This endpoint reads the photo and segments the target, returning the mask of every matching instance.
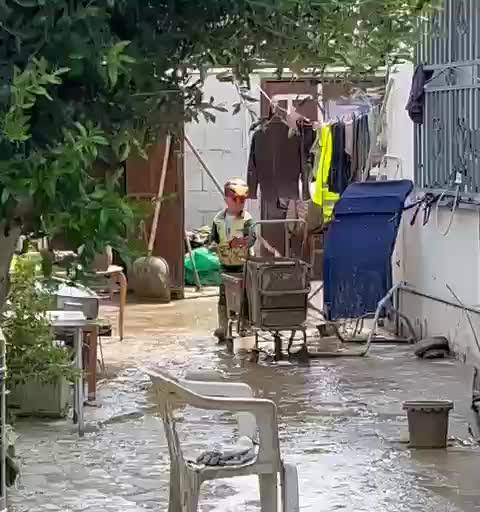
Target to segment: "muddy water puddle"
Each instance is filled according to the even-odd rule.
[[[299,465],[301,512],[345,511],[350,512],[471,511],[480,510],[480,490],[478,474],[480,451],[470,444],[467,422],[469,390],[465,367],[453,362],[440,363],[415,360],[409,347],[375,345],[369,358],[357,359],[314,360],[309,364],[269,364],[240,366],[236,360],[217,348],[209,338],[179,340],[189,357],[172,358],[156,353],[146,361],[179,375],[188,370],[216,370],[224,379],[245,381],[255,389],[257,396],[273,399],[278,405],[281,446],[284,458]],[[93,511],[113,511],[168,510],[168,452],[154,397],[144,376],[139,370],[129,369],[103,387],[100,394],[103,408],[87,411],[91,430],[84,440],[78,440],[70,425],[63,423],[19,424],[21,454],[25,463],[20,487],[12,494],[13,512],[32,510]],[[451,416],[451,445],[447,451],[410,451],[405,443],[406,419],[401,408],[402,400],[423,398],[447,398],[455,401],[455,410]],[[180,413],[179,430],[186,452],[193,456],[215,443],[231,443],[234,421],[231,414],[187,410]],[[202,491],[201,512],[254,512],[259,510],[257,484],[254,477],[206,484]]]

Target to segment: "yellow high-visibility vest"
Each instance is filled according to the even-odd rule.
[[[318,165],[316,171],[316,177],[315,190],[312,198],[313,202],[322,208],[324,222],[331,220],[334,207],[340,196],[338,193],[329,191],[328,186],[329,175],[332,163],[333,149],[333,137],[331,125],[325,125],[320,129],[319,146],[319,152]]]

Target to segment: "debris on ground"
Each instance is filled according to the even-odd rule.
[[[448,357],[450,354],[449,344],[447,338],[440,336],[436,336],[434,337],[424,338],[418,342],[415,346],[414,354],[418,357],[424,359],[442,359]]]
[[[203,452],[196,460],[197,464],[208,466],[229,466],[246,464],[254,460],[257,454],[255,447],[255,445],[250,438],[244,436],[239,439],[236,445],[226,449],[221,447]]]
[[[194,249],[207,246],[211,231],[211,226],[204,226],[197,229],[191,231],[187,231],[187,236],[190,242],[191,248]],[[188,248],[185,246],[185,252],[188,252]]]

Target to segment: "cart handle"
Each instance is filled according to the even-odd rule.
[[[297,223],[306,224],[306,221],[303,219],[273,219],[269,220],[260,220],[253,223],[252,229],[254,229],[259,225],[284,224],[285,236],[285,257],[290,257],[290,235],[288,229],[288,224],[293,223]]]
[[[259,294],[265,296],[275,296],[290,295],[309,294],[311,290],[311,287],[307,287],[307,288],[299,290],[279,291],[267,291],[259,290]]]
[[[252,226],[267,224],[282,224],[297,223],[301,223],[305,224],[307,222],[303,219],[290,219],[286,218],[288,219],[277,219],[263,220],[255,221]]]

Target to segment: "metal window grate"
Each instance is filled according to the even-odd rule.
[[[427,29],[417,50],[417,62],[424,64],[426,70],[434,71],[433,78],[425,85],[425,114],[424,125],[416,127],[415,140],[415,182],[417,187],[427,189],[442,189],[452,186],[457,172],[462,174],[462,194],[475,195],[480,192],[480,22],[480,0],[444,0],[443,6],[429,19]]]

